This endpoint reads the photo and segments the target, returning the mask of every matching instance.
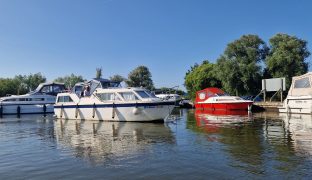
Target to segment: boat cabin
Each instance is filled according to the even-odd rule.
[[[228,95],[225,92],[218,88],[210,87],[211,88],[207,88],[196,92],[196,102],[202,102],[206,100],[211,97],[221,96]]]
[[[296,76],[292,78],[292,84],[289,90],[288,95],[291,96],[303,96],[312,95],[312,85],[311,87],[312,81],[312,72],[310,72],[300,76]]]
[[[99,78],[95,78],[87,82],[82,82],[75,84],[75,85],[72,90],[72,91],[80,97],[82,94],[84,90],[85,86],[89,86],[90,88],[90,94],[91,94],[98,88],[106,89],[109,88],[119,88],[121,87],[120,82],[113,81],[106,79]]]
[[[65,90],[65,85],[62,83],[41,83],[34,92],[29,93],[32,94],[45,94],[55,96],[59,93],[64,92]]]

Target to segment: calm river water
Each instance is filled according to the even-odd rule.
[[[246,179],[255,178],[285,178],[308,179],[312,172],[312,120],[311,115],[297,115],[289,116],[276,114],[222,115],[210,112],[203,112],[192,110],[184,110],[176,109],[173,116],[168,122],[155,124],[151,123],[120,123],[70,120],[55,120],[52,116],[44,117],[40,116],[4,117],[0,119],[0,179],[151,179],[210,179],[214,178],[231,179],[242,178]]]

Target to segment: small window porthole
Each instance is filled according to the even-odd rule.
[[[206,97],[205,93],[200,93],[199,95],[199,99],[203,100],[203,99],[207,98]]]

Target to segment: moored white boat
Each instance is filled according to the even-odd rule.
[[[162,121],[169,116],[174,107],[174,103],[170,101],[165,101],[156,97],[147,90],[142,88],[122,88],[114,84],[114,86],[104,86],[104,82],[108,81],[99,79],[88,82],[88,84],[91,88],[90,92],[90,96],[79,96],[79,93],[71,92],[58,94],[55,106],[55,114],[57,118],[72,119],[100,120],[111,121]]]
[[[5,97],[0,98],[0,115],[26,114],[36,114],[53,113],[54,111],[53,105],[54,105],[56,98],[57,93],[64,92],[65,88],[64,84],[60,83],[43,83],[38,86],[36,90],[27,94],[23,95],[13,95]]]
[[[156,94],[155,96],[159,98],[167,101],[171,101],[175,103],[175,104],[177,107],[182,99],[180,95],[176,94]]]
[[[284,100],[283,107],[279,107],[279,112],[284,113],[295,113],[312,114],[312,85],[311,87],[312,81],[312,72],[299,76],[293,77],[292,82],[292,84],[289,90],[287,98]]]

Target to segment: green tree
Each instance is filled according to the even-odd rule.
[[[197,91],[201,90],[208,87],[221,87],[221,83],[217,78],[215,70],[215,64],[209,63],[209,61],[203,61],[202,65],[195,64],[195,66],[191,67],[191,70],[190,70],[186,73],[185,80],[184,84],[187,90],[188,94],[191,99],[194,99]]]
[[[154,89],[153,81],[151,80],[152,76],[149,70],[146,66],[138,66],[138,67],[134,69],[134,70],[130,72],[128,76],[128,80],[126,82],[128,86],[133,87],[142,87],[146,88],[150,90]]]
[[[102,68],[96,68],[96,78],[99,78],[97,79],[102,78]]]
[[[74,75],[73,73],[70,75],[62,77],[59,77],[53,81],[55,82],[64,83],[66,87],[70,89],[71,88],[76,84],[76,83],[85,81],[85,80],[82,76],[78,75],[80,76]]]
[[[17,75],[13,78],[0,78],[0,97],[5,96],[8,94],[16,95],[23,94],[35,89],[41,83],[45,82],[46,80],[46,78],[40,73],[35,73],[37,74],[23,75]]]
[[[19,82],[11,78],[1,78],[0,81],[0,97],[7,96],[5,95],[12,94],[10,95],[14,94],[18,94],[17,91],[19,84],[18,84]]]
[[[261,63],[265,58],[268,52],[268,49],[264,41],[260,39],[257,35],[243,35],[240,39],[228,44],[226,49],[224,53],[217,61],[217,71],[218,77],[221,81],[224,90],[232,94],[240,95],[251,94],[255,94],[259,92],[261,86],[262,68]]]
[[[120,75],[117,74],[112,76],[111,75],[110,80],[113,81],[118,82],[122,82],[128,80],[126,78]]]
[[[24,77],[24,82],[29,90],[35,90],[41,82],[42,83],[46,82],[46,80],[45,75],[44,77],[41,73],[37,73],[35,74],[31,74],[27,76]]]
[[[292,77],[295,76],[305,74],[308,70],[308,62],[306,62],[306,58],[310,55],[310,53],[307,48],[307,42],[294,36],[292,36],[285,34],[277,34],[269,40],[271,46],[269,54],[266,59],[266,63],[269,74],[273,77],[286,77],[286,83],[288,89],[291,84]]]

